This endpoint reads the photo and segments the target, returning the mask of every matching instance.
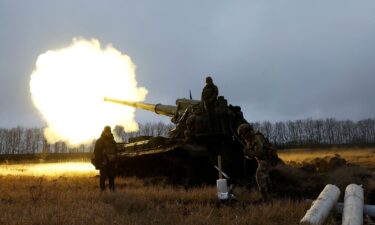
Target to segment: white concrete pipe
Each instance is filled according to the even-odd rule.
[[[225,179],[218,179],[217,182],[217,191],[219,200],[227,200],[229,197],[229,191],[227,183],[227,180]]]
[[[301,225],[320,225],[324,223],[324,222],[327,218],[331,210],[336,204],[340,195],[340,191],[338,187],[334,185],[328,184],[327,184],[316,200],[312,203],[312,205],[300,222]]]
[[[364,196],[364,192],[362,187],[358,185],[354,184],[351,184],[347,186],[345,191],[344,206],[342,220],[342,225],[362,225],[363,223],[363,214]]]

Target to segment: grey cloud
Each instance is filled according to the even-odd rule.
[[[140,85],[149,89],[148,102],[173,104],[176,97],[187,97],[190,88],[194,97],[199,98],[206,74],[211,74],[220,91],[232,104],[241,105],[248,120],[282,120],[312,117],[331,117],[355,119],[374,117],[375,51],[375,2],[371,0],[357,1],[302,1],[298,0],[278,1],[267,1],[169,1],[63,1],[57,2],[35,1],[30,2],[0,1],[0,99],[0,126],[41,125],[41,121],[30,100],[28,89],[28,80],[37,56],[49,49],[58,48],[68,44],[74,36],[99,39],[103,45],[112,43],[114,47],[131,56],[137,67],[137,78]],[[161,117],[139,112],[139,121],[159,121]]]

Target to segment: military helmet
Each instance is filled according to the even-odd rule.
[[[213,79],[209,76],[207,76],[206,79],[206,83],[213,83]]]
[[[111,127],[109,126],[105,126],[103,131],[106,132],[111,132]]]
[[[243,136],[247,134],[248,133],[253,133],[254,131],[253,127],[250,124],[246,123],[245,124],[241,124],[238,128],[237,131],[238,135]]]

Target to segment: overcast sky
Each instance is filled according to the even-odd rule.
[[[0,0],[0,127],[27,126],[43,126],[43,122],[37,110],[32,103],[29,92],[29,79],[38,56],[50,49],[56,49],[69,45],[73,37],[96,38],[104,45],[110,44],[132,58],[137,67],[136,73],[139,84],[149,90],[146,102],[173,104],[177,97],[188,97],[189,88],[195,98],[199,98],[206,74],[212,75],[221,95],[225,96],[231,104],[241,106],[248,121],[270,121],[333,117],[356,120],[375,116],[375,0],[352,1],[340,0],[305,0],[211,1],[123,1],[75,0],[53,1],[42,1]],[[162,116],[155,116],[151,113],[138,113],[139,122],[163,120]]]

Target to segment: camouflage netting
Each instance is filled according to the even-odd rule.
[[[346,160],[339,155],[323,157],[310,160],[306,160],[300,163],[291,162],[287,165],[278,165],[270,174],[275,195],[302,198],[315,198],[320,192],[326,184],[332,184],[337,185],[340,189],[342,194],[340,199],[342,200],[346,186],[352,183],[361,184],[363,185],[365,192],[365,199],[366,203],[371,204],[375,203],[375,173],[369,169],[353,164],[348,163]]]

